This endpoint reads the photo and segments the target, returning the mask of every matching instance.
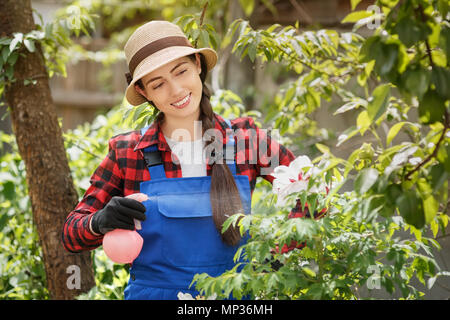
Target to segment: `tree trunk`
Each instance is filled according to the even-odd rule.
[[[5,100],[11,111],[12,126],[21,156],[25,163],[27,181],[33,215],[33,219],[38,231],[40,242],[42,248],[47,280],[47,285],[51,299],[72,299],[77,295],[87,291],[95,285],[91,260],[89,252],[74,254],[69,253],[64,249],[61,239],[61,232],[66,216],[77,204],[78,198],[73,182],[64,146],[61,129],[59,125],[54,104],[50,92],[49,83],[41,48],[37,43],[35,52],[31,53],[26,50],[22,50],[23,56],[19,57],[14,67],[14,77],[16,81],[5,86]],[[1,0],[0,5],[0,36],[12,37],[13,32],[27,33],[35,28],[30,0]],[[24,79],[32,79],[37,80],[35,84],[24,85]]]

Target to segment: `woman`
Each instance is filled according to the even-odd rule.
[[[230,216],[236,213],[250,214],[251,197],[258,175],[271,182],[274,178],[262,172],[274,166],[273,159],[279,160],[275,165],[288,165],[294,158],[292,152],[272,140],[259,129],[251,118],[240,118],[229,121],[214,113],[210,104],[210,94],[205,84],[206,74],[216,65],[217,57],[215,51],[209,48],[194,49],[178,25],[164,21],[152,21],[137,29],[125,45],[125,52],[130,72],[127,76],[129,85],[125,95],[130,104],[138,105],[147,101],[160,112],[150,127],[115,136],[109,140],[109,153],[91,177],[91,184],[80,202],[68,216],[64,226],[62,237],[65,248],[72,253],[99,247],[105,232],[118,228],[134,230],[134,219],[142,220],[142,229],[138,231],[144,239],[143,249],[130,268],[130,280],[125,292],[125,299],[177,299],[178,292],[189,293],[194,296],[199,293],[192,288],[188,289],[194,274],[204,272],[216,276],[233,267],[233,257],[239,245],[244,242],[236,228],[231,228],[222,234],[222,224]],[[125,197],[138,192],[145,193],[150,199],[142,203]],[[272,147],[270,156],[260,155],[259,147],[262,143]],[[290,217],[306,216],[299,204],[293,210]],[[295,243],[290,247],[283,248],[284,252],[303,245]],[[192,161],[192,151],[197,160]]]

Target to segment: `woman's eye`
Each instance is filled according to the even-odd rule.
[[[154,89],[156,89],[162,86],[164,84],[162,83],[153,88]]]
[[[177,74],[180,75],[186,72],[187,70],[188,69],[184,70]]]

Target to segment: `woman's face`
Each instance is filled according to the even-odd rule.
[[[199,55],[196,53],[196,62],[192,61],[188,56],[182,57],[159,68],[146,75],[141,79],[144,86],[144,91],[136,85],[135,87],[138,92],[143,95],[157,107],[164,115],[167,121],[175,120],[178,122],[181,120],[197,120],[200,113],[200,103],[202,95],[202,83],[200,77],[201,68]]]

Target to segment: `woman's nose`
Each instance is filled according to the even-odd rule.
[[[175,98],[179,97],[183,90],[182,86],[176,81],[172,81],[170,84],[171,91],[171,95]]]

